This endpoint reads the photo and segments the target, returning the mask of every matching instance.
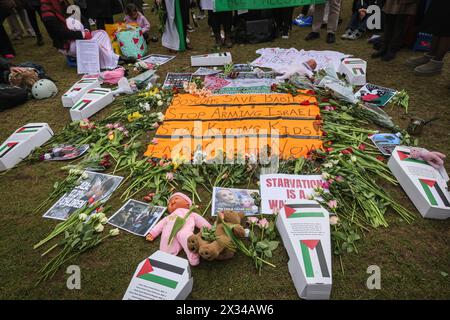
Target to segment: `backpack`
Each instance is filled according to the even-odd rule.
[[[248,43],[253,44],[271,41],[275,38],[276,34],[276,30],[275,23],[273,19],[263,19],[259,20],[247,21],[243,19],[239,19],[236,23],[234,34],[234,39],[236,43]]]

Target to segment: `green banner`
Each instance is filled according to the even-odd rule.
[[[299,6],[313,4],[317,4],[324,3],[326,0],[215,0],[215,11],[218,11],[247,10],[270,9],[277,8]]]

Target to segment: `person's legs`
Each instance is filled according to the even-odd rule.
[[[293,7],[285,7],[282,13],[283,14],[282,19],[282,32],[283,36],[287,36],[289,33],[291,26],[292,17],[293,13]]]
[[[388,14],[385,15],[384,31],[382,37],[382,44],[380,50],[372,54],[372,58],[377,58],[385,55],[388,50],[394,30],[396,15]]]
[[[187,34],[188,26],[190,18],[190,13],[189,15],[190,7],[190,1],[188,0],[179,0],[180,4],[181,18],[182,16],[183,27],[185,38],[187,38]],[[186,43],[186,47],[187,49],[191,49],[192,47]],[[178,0],[174,0],[176,1]]]
[[[22,27],[19,22],[17,14],[15,10],[13,10],[13,11],[7,18],[8,23],[11,31],[12,39],[19,39],[24,36],[24,32],[22,29]]]
[[[442,61],[445,56],[450,49],[450,37],[435,37],[438,39],[437,43],[436,48],[434,51],[434,56],[433,60],[440,61]]]
[[[230,49],[233,45],[231,36],[232,24],[233,15],[232,17],[232,11],[221,12],[220,22],[223,27],[225,35],[225,46]]]
[[[36,12],[34,8],[32,8],[27,10],[28,17],[31,25],[36,35],[36,44],[39,46],[45,45],[44,44],[43,38],[37,21],[36,15]]]
[[[319,33],[322,23],[324,14],[325,6],[325,4],[316,4],[314,7],[313,21],[312,28],[312,32],[317,33]]]
[[[429,52],[426,52],[422,55],[418,57],[413,57],[408,59],[405,64],[409,67],[411,68],[415,68],[419,66],[423,65],[427,63],[436,56],[436,55],[440,40],[440,36],[433,36],[432,39],[431,43],[430,50]]]
[[[442,61],[446,54],[450,49],[450,37],[436,37],[435,43],[435,47],[433,49],[433,53],[435,56],[431,58],[428,62],[422,65],[418,66],[414,69],[414,74],[422,76],[429,76],[438,74],[442,72],[443,65],[443,61]]]
[[[27,13],[25,9],[18,9],[17,12],[25,31],[28,35],[33,37],[36,36],[36,35],[33,28],[31,24]]]
[[[223,13],[211,11],[208,11],[208,22],[210,25],[214,34],[215,40],[215,44],[218,48],[222,45],[221,32],[221,24],[220,15]]]
[[[0,12],[0,54],[3,55],[11,54],[15,55],[15,52],[11,42],[7,33],[3,26],[3,24],[6,18],[7,18],[7,14],[3,12]]]
[[[337,29],[340,12],[341,0],[330,0],[328,1],[329,5],[329,10],[327,26],[327,32],[330,33],[335,34]]]

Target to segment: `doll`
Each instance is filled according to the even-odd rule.
[[[304,76],[311,80],[314,78],[314,71],[317,67],[317,63],[315,59],[310,59],[297,65],[284,66],[281,68],[276,70],[277,72],[283,74],[275,79],[279,80],[283,80],[288,79],[292,76],[296,74],[301,75],[299,76]]]
[[[184,218],[192,205],[192,202],[190,198],[184,194],[179,192],[171,195],[168,201],[168,211],[170,214],[157,223],[155,227],[147,234],[146,238],[148,241],[152,241],[161,234],[160,250],[164,252],[176,255],[183,249],[187,256],[190,265],[195,266],[199,264],[200,260],[199,254],[192,252],[188,249],[187,240],[193,233],[196,227],[200,229],[204,227],[211,228],[210,223],[200,215],[194,212],[191,212],[182,228],[177,233],[171,244],[169,246],[169,238],[177,217]]]

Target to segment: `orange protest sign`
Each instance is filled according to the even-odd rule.
[[[219,150],[231,154],[256,154],[264,148],[269,147],[272,153],[278,153],[281,158],[288,158],[304,156],[313,149],[322,148],[321,131],[316,118],[320,114],[316,98],[302,94],[295,96],[284,94],[226,95],[201,98],[188,94],[180,94],[174,98],[165,115],[165,121],[158,129],[155,136],[157,143],[149,145],[145,155],[155,157],[165,156],[171,158],[178,156],[190,159],[194,151],[200,148],[211,159]]]

